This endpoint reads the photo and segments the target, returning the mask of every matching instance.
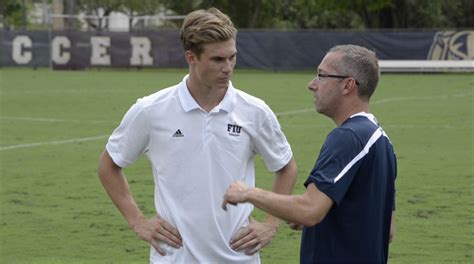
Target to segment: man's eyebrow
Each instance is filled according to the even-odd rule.
[[[327,71],[318,67],[317,72],[319,74],[321,74],[327,72]]]
[[[215,56],[209,57],[212,59],[225,59],[228,57],[224,57],[222,56],[217,55]],[[230,56],[227,58],[231,58],[235,56],[236,56],[237,52],[234,53]]]

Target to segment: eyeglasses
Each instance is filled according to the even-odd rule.
[[[321,78],[342,78],[340,79],[348,78],[352,78],[354,79],[356,84],[359,85],[359,83],[354,77],[348,76],[335,75],[327,74],[317,74],[316,79],[318,82],[321,81]]]

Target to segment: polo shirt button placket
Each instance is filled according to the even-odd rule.
[[[211,134],[211,127],[210,122],[211,124],[212,113],[208,113],[205,119],[205,124],[203,138],[204,136],[203,140],[204,142],[209,141]]]

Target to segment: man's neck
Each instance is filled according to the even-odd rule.
[[[342,123],[343,123],[353,115],[362,112],[369,113],[369,108],[368,104],[359,104],[361,105],[353,106],[353,107],[342,110],[336,115],[332,118],[338,127],[342,125]]]
[[[221,102],[225,95],[228,88],[226,89],[216,89],[212,87],[208,87],[203,85],[200,85],[196,82],[191,81],[193,80],[188,79],[187,84],[187,88],[191,95],[201,108],[202,108],[207,112],[209,112]]]

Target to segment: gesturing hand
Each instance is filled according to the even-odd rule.
[[[247,255],[251,255],[257,252],[264,247],[269,244],[269,243],[277,231],[277,226],[267,223],[262,223],[255,220],[251,218],[250,223],[247,227],[241,228],[237,234],[231,239],[230,244],[231,248],[237,251],[244,250]]]
[[[239,181],[236,181],[229,186],[225,194],[223,199],[222,208],[227,211],[227,203],[231,204],[232,205],[237,205],[238,203],[242,203],[246,202],[246,200],[245,193],[248,188],[245,184]]]
[[[157,216],[147,219],[143,218],[133,225],[132,228],[141,239],[149,242],[156,250],[162,256],[166,255],[165,251],[160,248],[160,243],[165,243],[175,248],[179,248],[182,247],[182,239],[177,229],[170,224],[168,222]]]

